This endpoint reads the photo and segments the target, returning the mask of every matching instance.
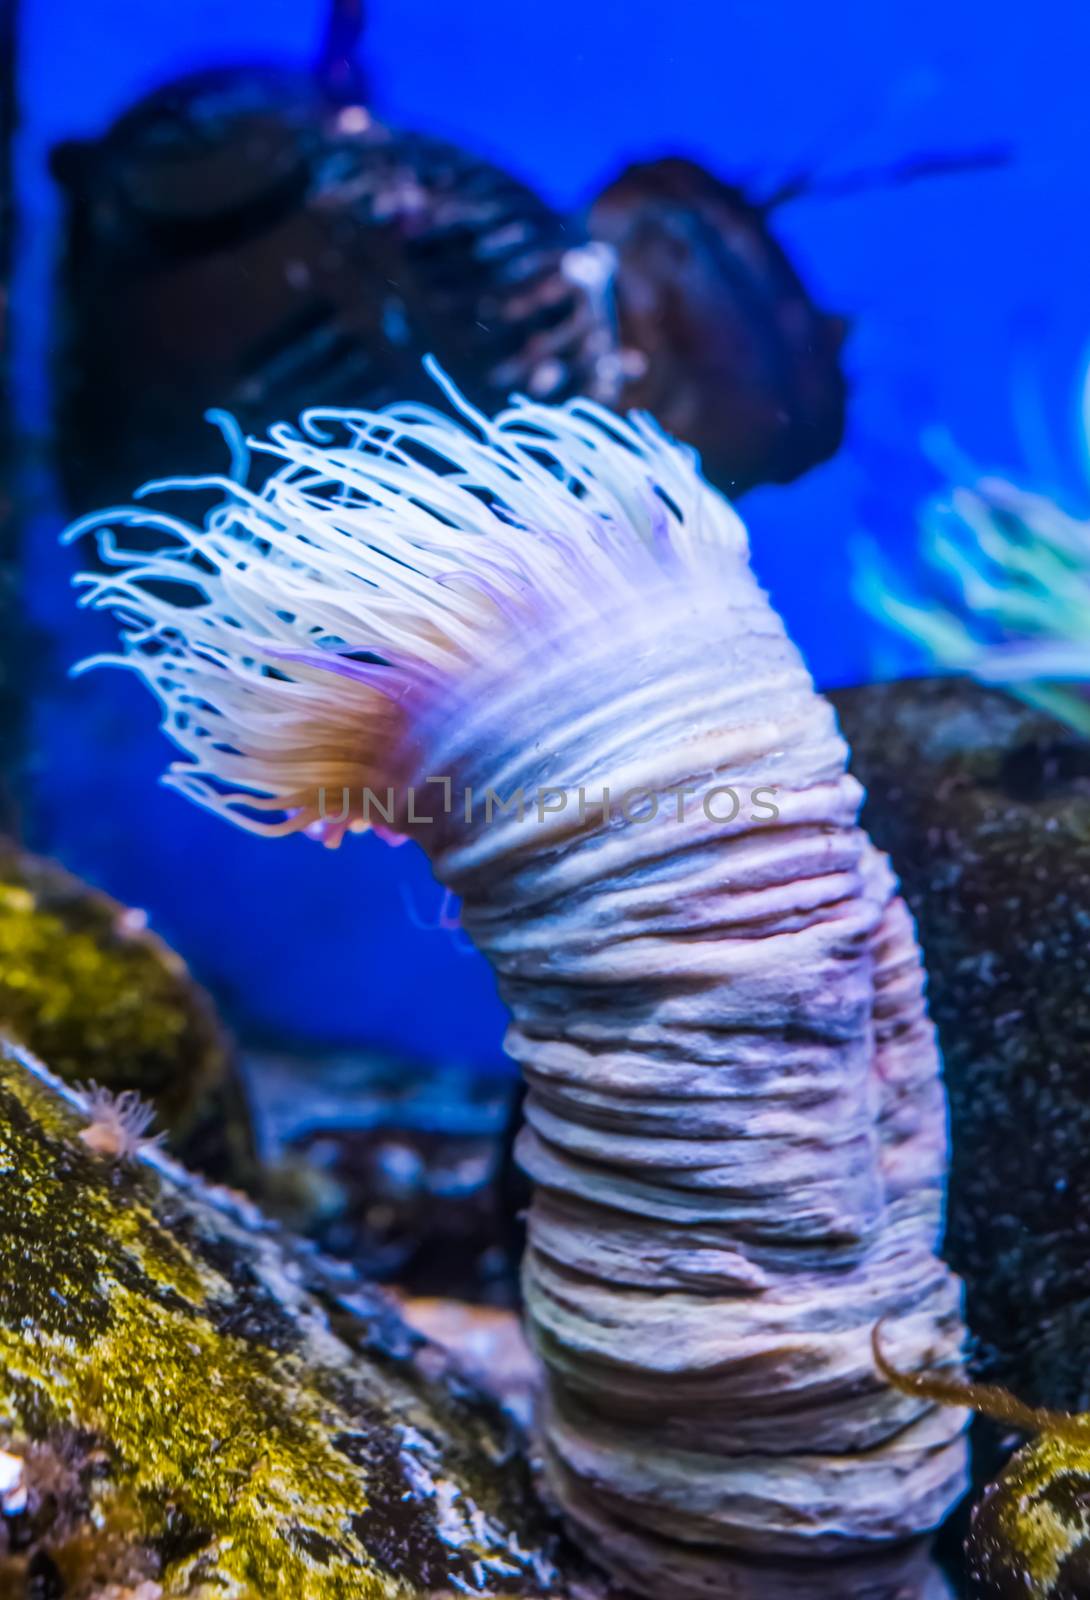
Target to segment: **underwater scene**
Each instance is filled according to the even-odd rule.
[[[560,0],[537,10],[488,0],[0,1],[0,1600],[1090,1600],[1090,14],[1069,0],[1019,10],[978,1]]]

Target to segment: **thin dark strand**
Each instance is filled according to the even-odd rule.
[[[969,1383],[927,1372],[905,1373],[894,1367],[881,1348],[881,1322],[872,1330],[872,1348],[877,1369],[890,1385],[906,1395],[927,1399],[939,1404],[967,1409],[1032,1435],[1046,1433],[1078,1443],[1090,1444],[1090,1417],[1057,1412],[1025,1405],[1007,1391],[997,1386]]]
[[[936,154],[916,156],[886,167],[863,169],[837,177],[819,179],[810,174],[800,174],[786,182],[762,203],[762,210],[769,211],[798,199],[820,198],[825,199],[846,197],[882,189],[902,187],[921,181],[1005,169],[1011,165],[1016,154],[1010,146],[995,146],[978,151],[959,154]]]
[[[366,0],[330,0],[325,32],[317,63],[317,75],[325,92],[334,103],[347,106],[365,104],[367,99],[366,76],[360,60],[360,48],[367,21]]]

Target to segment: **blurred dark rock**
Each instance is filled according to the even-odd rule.
[[[1081,1434],[1064,1437],[1046,1430],[1014,1456],[996,1482],[990,1485],[974,1508],[967,1550],[969,1592],[973,1600],[1085,1600],[1090,1594],[1090,1434],[1087,1417],[1080,1418]]]
[[[312,1238],[325,1251],[351,1262],[371,1280],[390,1283],[413,1296],[443,1297],[501,1307],[516,1304],[518,1257],[510,1247],[513,1223],[507,1212],[501,1138],[517,1087],[513,1080],[360,1052],[327,1055],[250,1052],[244,1057],[248,1096],[253,1107],[264,1172],[263,1198],[288,1225]]]
[[[297,415],[308,406],[368,406],[438,395],[420,360],[433,353],[473,401],[495,411],[514,389],[554,401],[579,392],[611,397],[616,363],[605,307],[609,273],[598,251],[529,187],[501,169],[445,142],[383,126],[362,106],[323,97],[314,78],[242,66],[196,75],[164,86],[129,110],[97,141],[62,145],[52,157],[66,200],[58,465],[74,510],[126,499],[148,476],[223,469],[223,444],[202,419],[207,407],[226,408],[249,430]]]
[[[967,1284],[969,1322],[977,1344],[973,1367],[1027,1401],[1085,1411],[1090,1400],[1090,746],[1064,726],[1004,695],[960,679],[901,682],[840,691],[832,696],[853,752],[853,767],[870,792],[863,819],[878,844],[890,853],[917,919],[929,975],[931,1004],[945,1056],[953,1135],[947,1254]]]
[[[694,162],[672,158],[629,167],[601,193],[590,210],[590,233],[616,253],[615,299],[625,383],[620,406],[648,409],[668,431],[699,449],[706,474],[733,497],[761,482],[789,482],[833,454],[841,443],[845,420],[846,386],[839,359],[847,325],[817,308],[771,227],[769,210]]]
[[[624,409],[641,406],[702,453],[708,476],[729,494],[798,476],[839,448],[847,393],[839,357],[846,323],[818,309],[771,226],[769,209],[693,162],[668,159],[628,168],[593,201],[586,220],[564,217],[514,175],[451,144],[382,124],[334,78],[244,66],[196,74],[165,85],[132,107],[100,139],[60,145],[51,161],[65,198],[57,465],[76,512],[126,498],[148,477],[221,470],[223,445],[201,419],[210,406],[230,411],[250,431],[322,406],[377,407],[395,400],[437,399],[420,359],[433,353],[468,397],[491,414],[516,391],[550,403],[581,394]]]

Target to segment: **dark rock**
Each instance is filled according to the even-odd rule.
[[[1085,1600],[1090,1593],[1090,1432],[1084,1417],[1082,1439],[1046,1433],[1015,1456],[998,1480],[987,1489],[974,1510],[967,1554],[972,1594],[980,1600]]]
[[[615,295],[625,383],[620,406],[647,409],[671,432],[700,450],[704,472],[733,497],[758,483],[791,481],[838,450],[844,431],[847,388],[839,359],[847,325],[815,307],[801,278],[771,229],[769,209],[692,161],[670,158],[628,167],[595,200],[588,219],[591,234],[617,252]]]
[[[1001,694],[962,680],[920,680],[846,690],[833,695],[858,775],[870,791],[863,818],[876,842],[890,853],[918,922],[929,975],[931,1004],[945,1056],[954,1137],[946,1253],[966,1282],[976,1370],[1030,1402],[1086,1410],[1090,1357],[1090,746],[1061,724]]]
[[[253,1105],[264,1171],[262,1200],[295,1231],[304,1233],[325,1251],[348,1260],[371,1280],[394,1283],[407,1294],[510,1306],[517,1300],[518,1259],[509,1247],[510,1224],[504,1192],[501,1136],[516,1087],[510,1079],[366,1052],[276,1054],[251,1051],[244,1060],[249,1101]]]
[[[222,469],[223,443],[201,420],[208,406],[227,408],[252,430],[316,406],[374,406],[420,397],[434,404],[438,391],[420,367],[423,354],[433,353],[472,399],[494,411],[517,389],[550,401],[578,393],[612,394],[613,342],[605,311],[607,271],[599,262],[584,233],[508,172],[442,141],[382,126],[365,108],[327,100],[308,76],[243,66],[201,73],[166,84],[128,110],[98,141],[65,144],[54,151],[53,168],[67,199],[62,307],[67,336],[59,377],[59,470],[74,510],[112,502],[152,475]]]

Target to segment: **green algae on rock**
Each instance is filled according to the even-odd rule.
[[[78,1137],[87,1115],[84,1100],[16,1046],[0,1046],[0,1374],[0,1446],[16,1454],[41,1448],[98,1460],[95,1472],[76,1472],[89,1505],[89,1526],[112,1533],[128,1553],[128,1567],[152,1575],[166,1597],[215,1596],[217,1600],[397,1600],[440,1589],[483,1595],[573,1594],[514,1436],[429,1343],[410,1333],[386,1301],[283,1236],[240,1196],[206,1187],[154,1148],[121,1165],[90,1152]],[[69,1536],[48,1552],[66,1600],[92,1593]]]
[[[155,1106],[159,1123],[180,1155],[218,1176],[245,1174],[250,1154],[249,1134],[228,1044],[208,997],[192,980],[182,959],[145,927],[143,915],[94,890],[53,863],[23,853],[13,844],[0,838],[0,1029],[50,1064],[51,1069],[70,1082],[95,1082],[115,1093],[133,1089]]]
[[[1046,1433],[1017,1453],[998,1480],[990,1486],[974,1512],[968,1547],[970,1577],[981,1593],[993,1600],[1084,1600],[1090,1592],[1090,1426],[1083,1443]]]

